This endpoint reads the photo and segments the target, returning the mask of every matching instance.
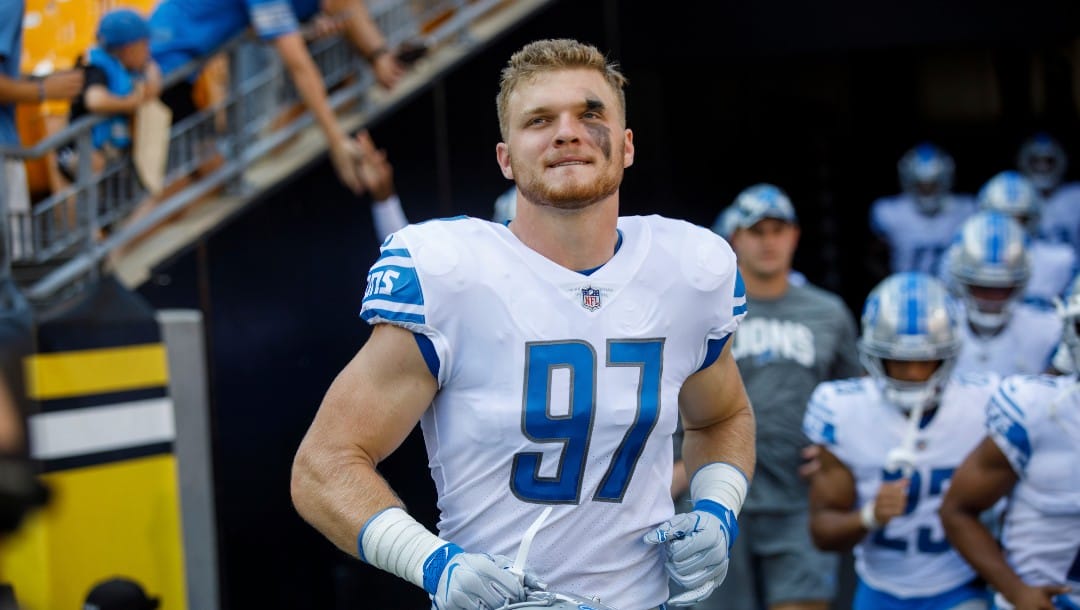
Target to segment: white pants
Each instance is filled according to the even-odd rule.
[[[2,168],[3,172],[3,194],[7,209],[7,221],[9,241],[9,252],[13,260],[17,260],[29,255],[32,248],[31,234],[30,197],[25,166],[22,160],[14,159],[4,159]]]

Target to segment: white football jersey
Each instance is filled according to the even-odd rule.
[[[1020,303],[1015,306],[1005,327],[996,335],[987,337],[976,334],[967,323],[962,324],[964,334],[962,347],[956,366],[956,374],[991,372],[1003,376],[1015,374],[1037,374],[1045,372],[1060,341],[1063,332],[1061,319],[1052,311]]]
[[[1055,297],[1060,297],[1066,293],[1077,272],[1077,264],[1076,253],[1071,246],[1063,243],[1055,243],[1036,238],[1027,245],[1031,263],[1031,275],[1025,288],[1024,300],[1047,307],[1051,306]]]
[[[885,527],[868,534],[854,549],[856,573],[873,589],[903,598],[930,596],[945,592],[973,580],[975,572],[948,543],[937,513],[944,493],[955,469],[984,436],[985,405],[990,399],[1000,378],[991,374],[954,376],[946,386],[936,413],[918,434],[915,444],[917,459],[909,493],[908,513],[891,520]],[[883,479],[887,453],[900,445],[908,425],[906,414],[885,401],[871,376],[823,383],[818,386],[810,400],[804,422],[804,430],[811,441],[824,446],[852,471],[857,487],[857,508],[875,499]]]
[[[1073,182],[1061,185],[1047,198],[1042,207],[1040,222],[1040,234],[1050,241],[1071,245],[1075,252],[1080,253],[1080,183]]]
[[[939,213],[932,216],[922,214],[913,198],[905,194],[880,198],[872,204],[870,222],[872,230],[889,244],[891,272],[920,271],[936,275],[941,267],[941,259],[963,223],[977,208],[974,198],[966,195],[951,194]]]
[[[439,392],[421,422],[440,509],[439,535],[469,551],[516,556],[524,532],[548,505],[556,507],[533,541],[526,565],[554,590],[592,597],[617,608],[656,607],[668,598],[664,549],[643,543],[643,535],[674,515],[670,489],[679,392],[684,380],[715,358],[746,312],[745,292],[730,246],[713,232],[686,222],[653,216],[620,218],[621,247],[607,263],[589,275],[565,269],[521,243],[507,226],[473,218],[444,219],[406,227],[389,238],[369,275],[361,316],[372,323],[394,323],[429,338],[434,351],[428,364],[437,370]]]
[[[1019,479],[1011,494],[1004,522],[1001,539],[1008,561],[1024,582],[1034,585],[1069,584],[1074,592],[1068,597],[1074,606],[1080,606],[1080,394],[1076,376],[1014,376],[1005,379],[988,407],[987,426],[989,435],[1008,459]],[[999,608],[1013,608],[999,595],[996,602]]]

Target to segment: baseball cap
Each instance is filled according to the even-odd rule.
[[[103,581],[94,586],[88,594],[84,603],[83,610],[156,610],[159,606],[159,599],[150,597],[137,582],[123,577],[114,577]]]
[[[731,207],[725,228],[731,233],[740,228],[744,229],[750,227],[764,219],[771,218],[794,224],[798,222],[794,208],[788,196],[779,188],[771,184],[761,183],[744,189],[736,198]]]
[[[98,26],[97,37],[99,44],[107,49],[119,47],[150,37],[150,29],[147,20],[134,10],[128,9],[118,9],[107,13],[101,18]]]

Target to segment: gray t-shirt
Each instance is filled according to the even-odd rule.
[[[735,334],[732,349],[754,410],[757,424],[757,466],[744,510],[752,512],[793,512],[807,509],[807,483],[798,474],[802,448],[811,443],[802,432],[802,423],[807,403],[815,387],[822,381],[862,375],[856,348],[856,326],[853,317],[841,299],[829,292],[811,285],[790,287],[784,296],[775,300],[760,300],[748,295],[748,313]]]

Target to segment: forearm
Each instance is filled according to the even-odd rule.
[[[370,13],[365,2],[359,1],[348,3],[345,32],[347,37],[356,49],[366,58],[370,61],[374,60],[376,51],[386,51],[386,40]]]
[[[291,492],[294,505],[301,516],[342,550],[354,556],[358,555],[358,536],[365,523],[373,516],[386,508],[403,506],[401,502],[370,461],[362,456],[330,451],[311,446],[305,441],[297,452],[292,471]]]
[[[138,107],[138,99],[133,96],[119,96],[109,93],[103,93],[95,96],[87,95],[85,99],[87,110],[94,113],[107,115],[124,114],[134,114]]]
[[[940,517],[950,543],[983,578],[1008,599],[1015,599],[1012,593],[1025,585],[1009,565],[998,543],[975,514],[946,506],[940,511]]]
[[[339,125],[331,107],[321,75],[318,68],[312,59],[305,52],[302,56],[285,60],[295,87],[306,107],[313,115],[317,123],[331,145],[338,145],[348,138]]]
[[[40,101],[42,97],[42,82],[24,79],[14,79],[0,75],[0,103],[32,103]]]
[[[752,480],[756,460],[754,415],[748,403],[724,419],[702,428],[685,428],[682,452],[687,474],[691,477],[703,466],[716,462],[728,463],[740,470],[746,477],[748,481]]]
[[[860,511],[829,509],[818,509],[811,514],[810,531],[815,546],[824,551],[832,551],[845,552],[850,550],[864,538],[870,531],[864,524]]]

